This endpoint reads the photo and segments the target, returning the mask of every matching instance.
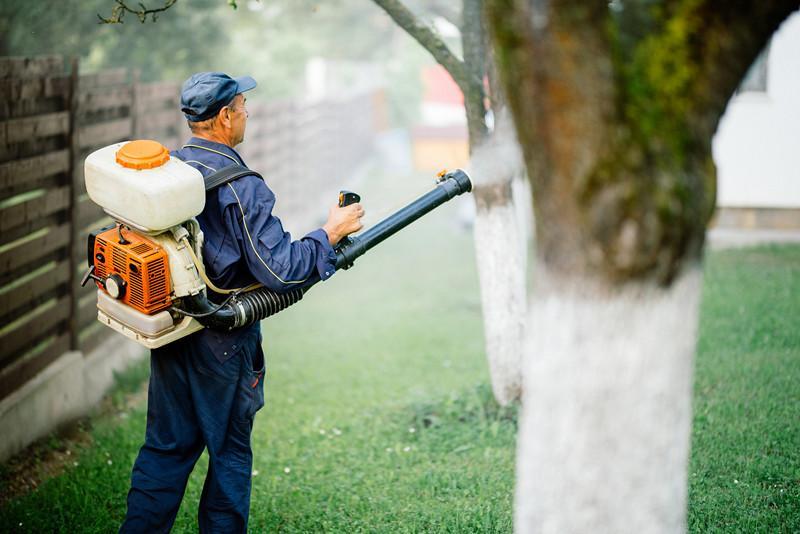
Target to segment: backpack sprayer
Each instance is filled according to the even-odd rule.
[[[156,141],[140,140],[108,146],[92,153],[85,159],[85,182],[89,197],[114,219],[115,224],[89,233],[87,251],[88,269],[80,285],[93,280],[97,287],[98,321],[148,348],[157,348],[206,327],[226,331],[247,326],[279,312],[300,300],[307,288],[278,293],[259,285],[233,290],[221,290],[208,281],[202,261],[203,234],[195,217],[204,210],[206,192],[245,175],[261,175],[242,166],[233,165],[205,177],[197,170],[176,158],[171,158],[166,148]],[[471,181],[463,170],[440,173],[435,188],[357,236],[344,237],[335,247],[337,269],[349,269],[357,258],[392,235],[455,196],[471,191]],[[344,206],[361,200],[356,193],[341,191],[338,204]],[[208,289],[228,296],[216,305],[208,300]]]

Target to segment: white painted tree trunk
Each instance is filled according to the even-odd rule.
[[[526,309],[525,267],[526,251],[514,203],[510,200],[505,204],[477,208],[474,232],[476,259],[480,285],[486,350],[494,396],[502,406],[520,397],[521,391],[521,359]]]
[[[524,168],[512,121],[506,110],[502,109],[493,117],[490,137],[473,151],[469,168],[476,190],[476,212],[474,228],[474,239],[482,305],[485,347],[495,399],[503,405],[520,398],[522,389],[522,371],[521,366],[527,301],[526,274],[529,228],[533,228],[530,186],[527,179],[518,179]],[[486,198],[478,198],[480,187],[492,188],[494,192],[484,191]]]
[[[532,195],[530,183],[526,175],[523,173],[514,178],[512,182],[513,201],[516,212],[517,225],[523,262],[523,271],[527,274],[527,256],[532,237],[532,231],[534,227]]]
[[[685,271],[668,289],[639,283],[605,294],[579,287],[556,287],[544,267],[537,268],[536,289],[531,305],[524,368],[524,389],[518,441],[515,528],[516,533],[627,532],[682,532],[686,530],[687,470],[690,440],[692,380],[702,274],[696,264]]]

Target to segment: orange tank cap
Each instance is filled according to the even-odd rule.
[[[149,140],[135,140],[124,144],[116,153],[116,162],[124,167],[138,170],[156,168],[166,163],[170,159],[169,150],[157,141]]]

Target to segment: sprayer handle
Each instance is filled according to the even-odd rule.
[[[361,198],[358,194],[350,191],[342,190],[339,193],[338,202],[339,208],[347,206],[351,204],[360,202]]]

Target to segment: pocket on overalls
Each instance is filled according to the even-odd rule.
[[[264,380],[266,368],[264,355],[260,343],[255,343],[242,349],[241,369],[239,390],[240,390],[239,406],[237,410],[237,418],[246,421],[252,421],[257,411],[264,406]]]
[[[266,366],[265,357],[260,342],[256,347],[251,373],[251,380],[250,385],[254,392],[254,408],[252,412],[252,416],[264,406],[264,386],[266,370]]]

